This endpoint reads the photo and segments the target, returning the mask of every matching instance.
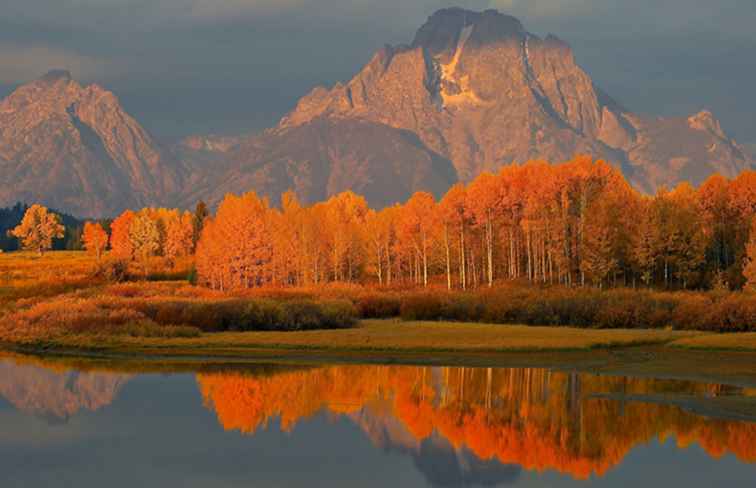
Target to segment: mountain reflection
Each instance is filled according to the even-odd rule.
[[[515,369],[344,365],[340,366],[289,368],[270,366],[196,373],[196,379],[204,406],[212,411],[224,429],[251,435],[271,425],[288,433],[299,423],[319,415],[357,425],[376,448],[410,458],[415,466],[433,486],[493,486],[517,482],[525,471],[555,471],[579,479],[603,475],[620,464],[633,448],[658,438],[662,441],[673,438],[681,449],[697,443],[711,458],[733,453],[741,462],[756,463],[756,423],[727,419],[752,418],[753,402],[754,390],[685,381],[593,375],[537,369]],[[11,357],[0,359],[0,397],[21,412],[58,422],[84,411],[97,411],[114,402],[133,375],[100,370],[89,372],[36,360]],[[187,401],[197,408],[197,398],[192,390]]]
[[[111,404],[130,377],[129,375],[101,372],[82,372],[66,368],[41,367],[38,362],[24,361],[19,358],[9,359],[0,359],[0,396],[21,412],[42,417],[53,423],[63,422],[83,410],[96,411]]]
[[[745,462],[756,462],[756,423],[709,419],[664,402],[668,399],[714,397],[744,393],[738,388],[681,381],[601,376],[550,371],[543,369],[490,369],[389,366],[336,366],[256,376],[239,373],[197,374],[197,379],[205,406],[214,410],[223,428],[252,434],[279,418],[281,430],[290,431],[299,422],[322,412],[337,417],[346,417],[358,425],[378,447],[409,453],[430,482],[454,479],[454,484],[496,484],[516,479],[520,468],[539,471],[554,470],[579,479],[602,475],[619,464],[635,445],[674,436],[682,449],[696,442],[713,458],[730,452]],[[642,397],[646,402],[627,400]]]

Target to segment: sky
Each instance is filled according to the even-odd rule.
[[[80,82],[96,82],[115,92],[132,115],[160,138],[173,139],[192,134],[238,134],[270,127],[316,85],[329,85],[352,78],[382,45],[409,43],[418,27],[438,8],[460,6],[478,10],[493,8],[518,17],[529,31],[538,35],[552,33],[572,44],[578,62],[604,90],[634,112],[682,117],[708,108],[720,119],[724,128],[740,142],[756,144],[756,2],[748,0],[324,0],[4,0],[0,15],[0,96],[54,68],[68,68]]]

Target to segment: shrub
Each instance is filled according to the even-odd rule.
[[[191,338],[200,336],[201,332],[198,328],[186,326],[162,326],[148,320],[141,320],[143,321],[133,322],[116,328],[111,332],[115,335],[125,335],[133,337],[148,338]]]
[[[128,268],[128,262],[121,260],[114,259],[110,260],[105,260],[96,263],[91,273],[91,279],[100,280],[113,283],[119,283],[127,281],[129,279]]]
[[[308,330],[322,328],[341,328],[353,326],[356,321],[356,309],[349,301],[331,301],[318,303],[311,301],[296,300],[281,303],[282,316],[276,330]]]
[[[401,297],[401,319],[406,320],[441,320],[515,324],[565,326],[600,328],[667,328],[716,331],[756,331],[756,296],[739,293],[694,293],[684,292],[670,293],[622,289],[603,291],[595,289],[574,289],[563,287],[529,287],[509,285],[475,292],[412,293]]]
[[[750,297],[739,294],[731,294],[717,301],[709,308],[703,319],[699,324],[700,330],[708,330],[720,332],[743,332],[756,330],[756,300]]]
[[[400,315],[403,320],[411,321],[418,320],[432,321],[444,319],[443,312],[443,302],[440,296],[436,294],[424,293],[419,293],[406,296],[402,299],[400,309]]]
[[[350,301],[344,300],[330,300],[325,301],[320,304],[323,313],[321,328],[348,328],[354,326],[357,322],[358,314],[358,310]]]
[[[248,303],[241,316],[239,321],[233,324],[231,330],[239,330],[243,331],[258,330],[273,330],[283,321],[283,312],[281,304],[275,301],[266,299],[257,299]]]
[[[380,294],[376,293],[372,294],[363,295],[356,299],[355,305],[360,317],[366,319],[370,318],[375,319],[396,317],[400,315],[401,309],[401,300],[396,294]]]

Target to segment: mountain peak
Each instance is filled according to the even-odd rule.
[[[706,131],[722,139],[727,139],[727,136],[722,129],[719,121],[710,110],[705,109],[693,115],[688,118],[688,124],[693,129],[702,131]]]
[[[71,81],[73,78],[71,73],[69,70],[61,69],[54,69],[49,71],[43,76],[39,80],[52,83],[59,81]]]
[[[525,34],[525,30],[521,22],[514,17],[503,14],[496,10],[491,9],[479,12],[456,7],[439,10],[431,15],[426,22],[417,32],[412,47],[425,47],[434,55],[454,48],[465,30],[469,31],[472,35],[473,41],[481,45],[513,38],[520,38]]]

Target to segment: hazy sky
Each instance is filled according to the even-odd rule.
[[[455,5],[479,9],[492,7],[519,17],[529,31],[541,35],[551,32],[572,44],[579,62],[602,88],[633,111],[666,115],[686,115],[707,107],[721,119],[725,128],[741,142],[756,142],[756,2],[752,0],[312,0],[3,0],[0,10],[0,95],[6,95],[16,84],[34,78],[53,68],[69,68],[80,81],[96,81],[117,93],[129,112],[160,137],[175,137],[192,133],[237,133],[269,126],[315,85],[350,79],[382,45],[410,42],[416,30],[435,9]]]

